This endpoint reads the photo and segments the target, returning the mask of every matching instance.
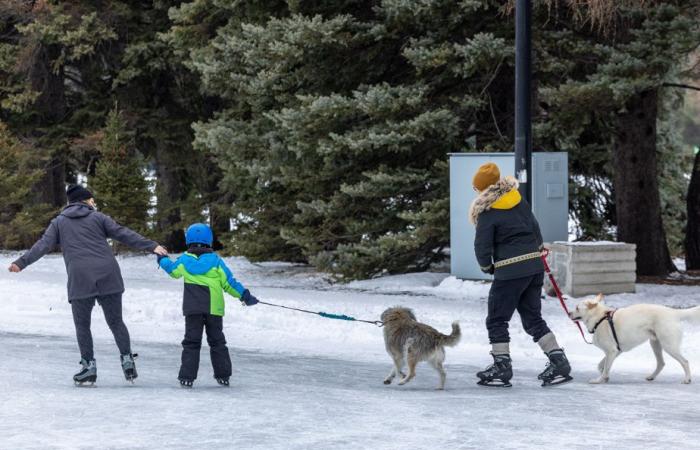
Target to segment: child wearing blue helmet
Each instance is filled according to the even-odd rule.
[[[205,327],[207,336],[215,378],[220,385],[228,386],[232,371],[230,357],[223,332],[224,300],[224,291],[239,299],[248,307],[259,302],[234,276],[221,258],[212,250],[213,234],[209,226],[200,223],[196,223],[187,228],[185,237],[188,250],[175,261],[165,256],[158,256],[159,266],[173,278],[184,278],[183,312],[186,326],[179,377],[182,387],[192,387],[198,371],[202,337]]]

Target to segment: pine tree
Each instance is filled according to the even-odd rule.
[[[146,178],[146,168],[142,157],[135,148],[132,135],[128,130],[127,123],[118,110],[114,108],[108,115],[106,124],[102,132],[99,149],[100,153],[94,176],[88,180],[99,207],[104,213],[109,215],[119,223],[142,233],[146,233],[148,229],[148,211],[150,203],[150,195],[148,182]]]
[[[436,0],[422,3],[418,9],[412,2],[326,2],[316,5],[291,4],[287,12],[276,11],[269,20],[244,23],[239,19],[219,28],[215,39],[192,52],[192,65],[200,73],[205,90],[222,98],[226,107],[214,119],[195,125],[197,147],[214,153],[224,173],[223,187],[232,194],[235,226],[232,250],[255,259],[307,260],[348,279],[380,273],[422,269],[445,257],[443,250],[448,244],[448,210],[447,153],[464,150],[467,137],[478,137],[480,148],[486,150],[507,146],[512,101],[500,94],[511,86],[512,77],[506,68],[512,59],[511,33],[501,37],[503,18],[489,1],[448,2]]]
[[[45,163],[45,169],[33,190],[34,201],[60,206],[65,204],[65,182],[69,175],[70,149],[67,142],[82,128],[91,125],[85,114],[73,121],[72,115],[83,106],[86,99],[81,98],[89,77],[82,69],[90,64],[95,53],[117,36],[98,16],[99,5],[71,2],[12,2],[0,2],[0,107],[6,122],[14,133],[32,138],[31,148]],[[89,95],[87,101],[95,101]]]
[[[0,194],[0,248],[7,249],[19,249],[28,248],[41,234],[47,225],[51,215],[55,211],[49,204],[37,204],[32,201],[32,188],[42,176],[41,161],[36,161],[27,147],[20,142],[9,130],[6,124],[0,121]]]
[[[650,3],[641,8],[617,5],[613,28],[592,29],[567,13],[557,16],[542,33],[544,46],[539,51],[543,62],[541,100],[547,112],[538,129],[540,139],[560,148],[578,148],[585,151],[577,161],[588,171],[594,170],[599,175],[583,177],[586,183],[600,179],[604,196],[593,195],[595,207],[599,209],[601,197],[607,203],[602,206],[613,215],[615,228],[609,231],[622,241],[635,243],[637,247],[637,266],[639,275],[665,275],[673,268],[662,221],[663,198],[658,194],[660,190],[674,189],[677,184],[664,182],[664,168],[671,165],[657,160],[657,145],[667,140],[656,125],[667,113],[665,105],[669,94],[663,90],[664,83],[678,76],[678,68],[694,47],[700,33],[694,14],[695,2],[679,2],[675,5]],[[683,160],[683,155],[669,155],[671,160]],[[587,155],[600,155],[591,161],[584,160]]]

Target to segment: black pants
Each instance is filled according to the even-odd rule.
[[[215,378],[228,378],[232,375],[231,361],[223,331],[223,317],[207,314],[194,314],[185,316],[186,329],[184,339],[182,343],[183,348],[179,379],[196,380],[198,372],[203,331],[206,327],[207,340],[210,348],[210,354]]]
[[[81,357],[88,361],[94,359],[93,341],[91,331],[91,314],[97,300],[102,308],[106,322],[110,329],[121,354],[131,353],[129,332],[123,321],[122,314],[122,293],[93,298],[72,300],[71,305],[76,332],[77,339]]]
[[[508,330],[508,324],[515,310],[519,313],[524,329],[536,342],[550,331],[541,314],[541,298],[544,274],[542,273],[531,276],[509,280],[494,280],[489,293],[488,306],[488,315],[486,319],[486,326],[488,331],[490,343],[506,343],[510,341]]]

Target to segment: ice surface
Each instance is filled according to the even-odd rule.
[[[123,382],[116,349],[98,307],[93,318],[99,386],[95,389],[75,389],[70,381],[79,360],[65,288],[65,270],[60,256],[50,255],[18,275],[4,271],[14,255],[0,255],[0,373],[0,448],[122,448],[351,449],[437,448],[698,448],[697,424],[700,389],[697,384],[681,385],[682,370],[670,357],[657,382],[643,381],[654,365],[653,353],[646,344],[620,357],[613,368],[610,385],[588,386],[602,353],[582,341],[575,327],[563,314],[555,298],[543,301],[543,314],[572,360],[574,383],[544,390],[535,379],[546,359],[525,334],[516,316],[511,325],[515,377],[512,390],[477,387],[473,374],[490,361],[484,322],[489,283],[464,281],[442,274],[428,273],[387,277],[337,286],[307,267],[288,264],[252,264],[241,258],[227,259],[235,274],[257,297],[270,302],[375,320],[387,306],[404,305],[413,308],[419,319],[447,333],[453,320],[460,320],[464,336],[458,347],[447,350],[447,391],[433,392],[438,377],[428,365],[419,366],[417,380],[404,387],[380,383],[390,369],[380,328],[367,324],[332,320],[262,305],[244,308],[231,299],[224,324],[235,368],[231,389],[219,388],[213,380],[205,344],[199,378],[193,390],[181,390],[176,380],[184,324],[180,313],[182,285],[158,271],[153,257],[120,257],[127,290],[123,309],[134,343],[140,377],[135,387]],[[650,302],[682,307],[700,304],[700,287],[637,285],[638,293],[609,296],[606,300],[613,306]],[[683,350],[695,371],[700,369],[700,326],[686,328]]]

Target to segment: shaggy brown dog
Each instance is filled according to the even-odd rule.
[[[421,361],[428,361],[438,372],[440,376],[440,382],[437,389],[444,389],[446,375],[443,365],[445,358],[444,346],[455,346],[459,341],[461,334],[458,322],[452,322],[452,334],[444,335],[428,325],[417,322],[414,314],[410,309],[401,307],[393,307],[383,312],[381,319],[384,324],[384,336],[386,349],[393,360],[394,366],[383,384],[390,384],[398,373],[403,377],[398,384],[403,385],[414,378],[417,363]],[[407,376],[401,371],[404,363],[404,356],[407,360],[408,372]]]

